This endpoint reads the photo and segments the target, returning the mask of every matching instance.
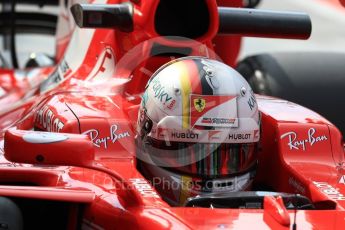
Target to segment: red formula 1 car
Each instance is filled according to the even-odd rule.
[[[60,1],[60,12],[58,24],[56,66],[36,69],[36,76],[45,80],[26,90],[19,88],[0,98],[0,129],[0,228],[15,229],[170,229],[188,229],[193,228],[218,229],[343,229],[345,225],[345,199],[344,150],[341,133],[334,125],[316,113],[296,104],[283,100],[265,96],[257,96],[257,101],[261,114],[261,129],[260,152],[253,190],[219,195],[208,194],[192,197],[182,206],[174,207],[167,204],[165,199],[143,175],[137,165],[135,138],[135,128],[141,96],[148,80],[155,70],[173,58],[189,56],[204,56],[213,59],[223,59],[225,63],[232,64],[235,60],[228,45],[238,46],[235,38],[226,37],[230,34],[238,34],[263,37],[279,37],[305,40],[311,33],[310,18],[306,14],[229,8],[225,1],[195,0],[182,1],[154,0],[124,2],[113,0],[98,0],[81,3],[77,1]],[[14,79],[16,70],[6,73],[2,70],[1,79]]]

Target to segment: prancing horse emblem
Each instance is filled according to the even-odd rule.
[[[201,98],[197,98],[193,100],[195,109],[199,112],[202,112],[204,109],[206,105],[206,100]]]

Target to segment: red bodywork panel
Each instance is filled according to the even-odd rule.
[[[70,94],[59,97],[75,112],[82,133],[89,135],[93,143],[97,161],[108,169],[116,171],[120,176],[132,186],[127,187],[115,180],[107,174],[90,169],[71,167],[61,170],[61,167],[48,169],[35,167],[35,171],[30,171],[25,165],[17,165],[13,168],[6,167],[0,168],[5,175],[11,175],[16,172],[16,176],[7,176],[6,179],[18,181],[23,180],[34,183],[40,186],[51,186],[40,199],[58,199],[67,201],[79,193],[84,195],[76,198],[74,202],[90,202],[86,209],[83,224],[92,224],[108,229],[116,223],[129,228],[169,228],[169,226],[215,228],[222,225],[232,228],[244,228],[251,227],[254,220],[257,228],[288,228],[286,214],[275,216],[274,212],[279,205],[279,201],[271,200],[267,202],[267,209],[259,210],[231,210],[169,207],[155,190],[136,169],[134,137],[133,128],[136,120],[132,120],[137,109],[138,100],[132,99],[133,105],[126,97],[118,95],[107,97],[98,97],[86,95]],[[314,204],[320,208],[335,206],[336,210],[298,211],[297,219],[299,228],[323,228],[331,224],[339,227],[343,225],[345,198],[344,184],[338,183],[342,176],[341,170],[337,167],[344,155],[339,131],[329,122],[317,114],[307,109],[292,103],[277,99],[265,97],[258,97],[258,102],[262,116],[262,138],[258,172],[256,182],[269,185],[276,191],[302,194],[310,198]],[[22,191],[25,187],[17,188],[1,186],[0,193],[7,196],[22,197]],[[63,108],[61,102],[53,97],[47,104],[56,109]],[[26,175],[35,174],[40,176],[32,178],[23,179],[21,175],[25,171]],[[127,189],[136,196],[139,200],[128,199]],[[39,195],[46,187],[39,189],[31,198],[37,199]],[[116,135],[125,134],[113,142],[111,138],[112,133]],[[69,194],[64,188],[76,188],[75,193]],[[64,112],[54,115],[63,121]],[[287,211],[292,221],[293,212]],[[114,125],[121,128],[111,131]],[[330,217],[325,221],[320,221],[325,216]],[[2,159],[3,165],[11,164]],[[20,151],[14,145],[12,151]],[[61,189],[60,195],[52,196]],[[29,190],[36,191],[30,187],[25,188]],[[125,216],[122,210],[127,210]],[[92,193],[96,198],[92,200]]]
[[[80,215],[82,227],[91,229],[136,228],[146,229],[195,228],[212,229],[216,228],[247,229],[290,229],[295,212],[286,210],[280,198],[265,197],[264,209],[225,209],[170,207],[136,168],[135,127],[141,95],[148,80],[153,72],[172,58],[158,56],[145,58],[152,49],[152,43],[146,42],[158,36],[154,29],[153,16],[158,0],[133,1],[135,28],[131,34],[109,29],[80,29],[75,27],[65,8],[61,12],[59,24],[68,24],[68,29],[57,34],[57,59],[61,62],[55,67],[39,70],[38,78],[48,80],[28,91],[24,81],[15,81],[16,71],[1,71],[0,84],[8,93],[0,98],[0,196],[69,202],[83,204],[83,211]],[[331,227],[342,229],[345,225],[345,196],[344,151],[341,134],[337,128],[323,117],[305,108],[290,102],[274,98],[258,96],[258,103],[262,118],[259,161],[255,183],[267,185],[273,191],[302,194],[312,201],[318,210],[297,211],[298,229],[327,229]],[[216,52],[225,63],[234,65],[239,49],[240,37],[217,37],[217,4],[213,1],[207,1],[210,12],[211,25],[209,31],[192,43],[171,41],[162,39],[154,41],[174,47],[188,46],[192,49],[188,55],[208,56],[217,59]],[[59,133],[71,139],[62,139],[57,142],[37,143],[35,147],[24,136],[31,130]],[[51,159],[51,165],[55,162],[74,162],[68,166],[55,166],[39,165],[43,158],[37,158],[37,152],[44,156],[46,150],[48,155],[62,153],[59,159]],[[26,152],[29,160],[20,163],[9,162],[11,155]],[[239,7],[243,1],[219,1],[220,5],[228,6],[229,2]],[[85,159],[79,160],[75,156],[79,156],[85,151]],[[129,53],[138,46],[141,53]],[[23,154],[11,160],[19,162]],[[102,2],[115,3],[121,2],[112,0]],[[76,224],[70,223],[70,229]]]

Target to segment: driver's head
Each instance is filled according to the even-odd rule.
[[[257,159],[257,143],[260,137],[260,123],[258,107],[255,96],[246,80],[236,71],[223,63],[205,58],[197,57],[189,57],[175,60],[161,67],[152,77],[148,83],[143,96],[138,119],[137,136],[139,168],[146,178],[150,180],[166,201],[173,205],[183,204],[187,198],[206,192],[242,191],[250,187],[255,170]]]

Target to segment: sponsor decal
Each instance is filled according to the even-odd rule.
[[[338,183],[341,184],[345,184],[345,175],[341,176],[341,177]]]
[[[223,132],[221,131],[209,131],[208,134],[208,140],[211,141],[217,141],[221,140],[221,136],[219,135]]]
[[[305,194],[305,187],[298,181],[294,178],[292,177],[290,177],[288,181],[289,185],[293,187],[299,192],[302,194]]]
[[[202,121],[202,123],[207,124],[212,124],[212,119],[210,118],[203,118]]]
[[[254,130],[254,139],[259,139],[260,135],[260,134],[259,130]]]
[[[71,73],[71,70],[66,60],[64,59],[63,59],[59,67],[61,72],[64,77],[65,77]]]
[[[325,135],[316,135],[316,129],[314,128],[310,128],[308,131],[308,135],[307,139],[299,139],[297,133],[295,132],[288,132],[282,135],[281,134],[281,139],[286,138],[288,139],[288,146],[290,150],[298,150],[302,149],[304,152],[309,145],[310,147],[320,142],[322,142],[328,140],[327,136]]]
[[[130,137],[130,135],[128,131],[123,132],[119,132],[119,128],[117,124],[116,126],[115,124],[111,126],[110,127],[109,131],[109,135],[105,137],[100,137],[99,132],[100,134],[99,130],[95,129],[91,129],[82,133],[83,134],[89,135],[90,138],[93,143],[96,147],[100,148],[102,147],[106,149],[108,148],[108,144],[110,143],[114,144],[117,141],[124,138],[129,137]]]
[[[237,100],[236,96],[210,95],[194,95],[194,94],[190,96],[190,121],[191,127],[194,127],[195,125],[206,126],[233,127],[237,126]]]
[[[246,143],[259,141],[256,139],[254,139],[254,131],[229,133],[229,130],[225,129],[221,130],[201,130],[197,129],[181,130],[171,129],[159,127],[152,129],[151,135],[161,140],[172,141],[198,142],[209,143],[209,142],[220,143]]]
[[[64,127],[64,123],[59,119],[49,107],[49,106],[46,105],[40,109],[37,113],[35,121],[36,122],[44,129],[49,132],[59,132]]]
[[[183,139],[197,139],[199,138],[199,134],[194,133],[190,132],[186,133],[172,132],[171,135],[172,138]]]
[[[170,129],[162,128],[158,128],[157,134],[158,138],[165,138],[167,135],[167,131]]]
[[[313,181],[313,184],[324,194],[329,197],[333,200],[337,201],[341,200],[343,201],[345,200],[345,196],[339,192],[339,189],[337,189],[330,185],[326,182],[317,182]]]
[[[150,184],[144,179],[140,178],[131,178],[133,179],[129,179],[129,180],[139,192],[143,197],[154,198],[160,198],[158,194],[154,191]]]
[[[204,109],[206,105],[206,100],[202,98],[197,98],[193,99],[194,106],[195,108],[198,112],[202,112]]]
[[[252,134],[246,133],[248,134],[229,134],[228,137],[229,140],[247,140],[251,139]]]
[[[250,110],[253,110],[255,108],[257,104],[255,96],[252,90],[250,92],[250,97],[247,103],[248,103]]]
[[[168,109],[172,110],[174,107],[176,103],[176,101],[174,98],[167,106]]]
[[[203,118],[202,121],[202,123],[207,124],[215,124],[220,125],[225,124],[229,125],[230,123],[231,125],[235,124],[236,120],[236,119],[219,118]]]
[[[167,93],[164,87],[157,78],[154,78],[149,84],[151,87],[153,91],[153,97],[157,99],[158,101],[162,103],[163,106],[170,110],[171,110],[175,107],[176,103],[177,103],[175,99]],[[144,95],[143,98],[145,106],[146,105],[148,98],[147,94],[146,96]],[[148,90],[145,91],[148,92]],[[146,97],[145,99],[144,96]]]
[[[152,89],[154,93],[154,97],[156,98],[165,105],[167,103],[172,100],[172,98],[166,91],[164,87],[160,82],[158,78],[154,78],[150,84],[152,84]]]

